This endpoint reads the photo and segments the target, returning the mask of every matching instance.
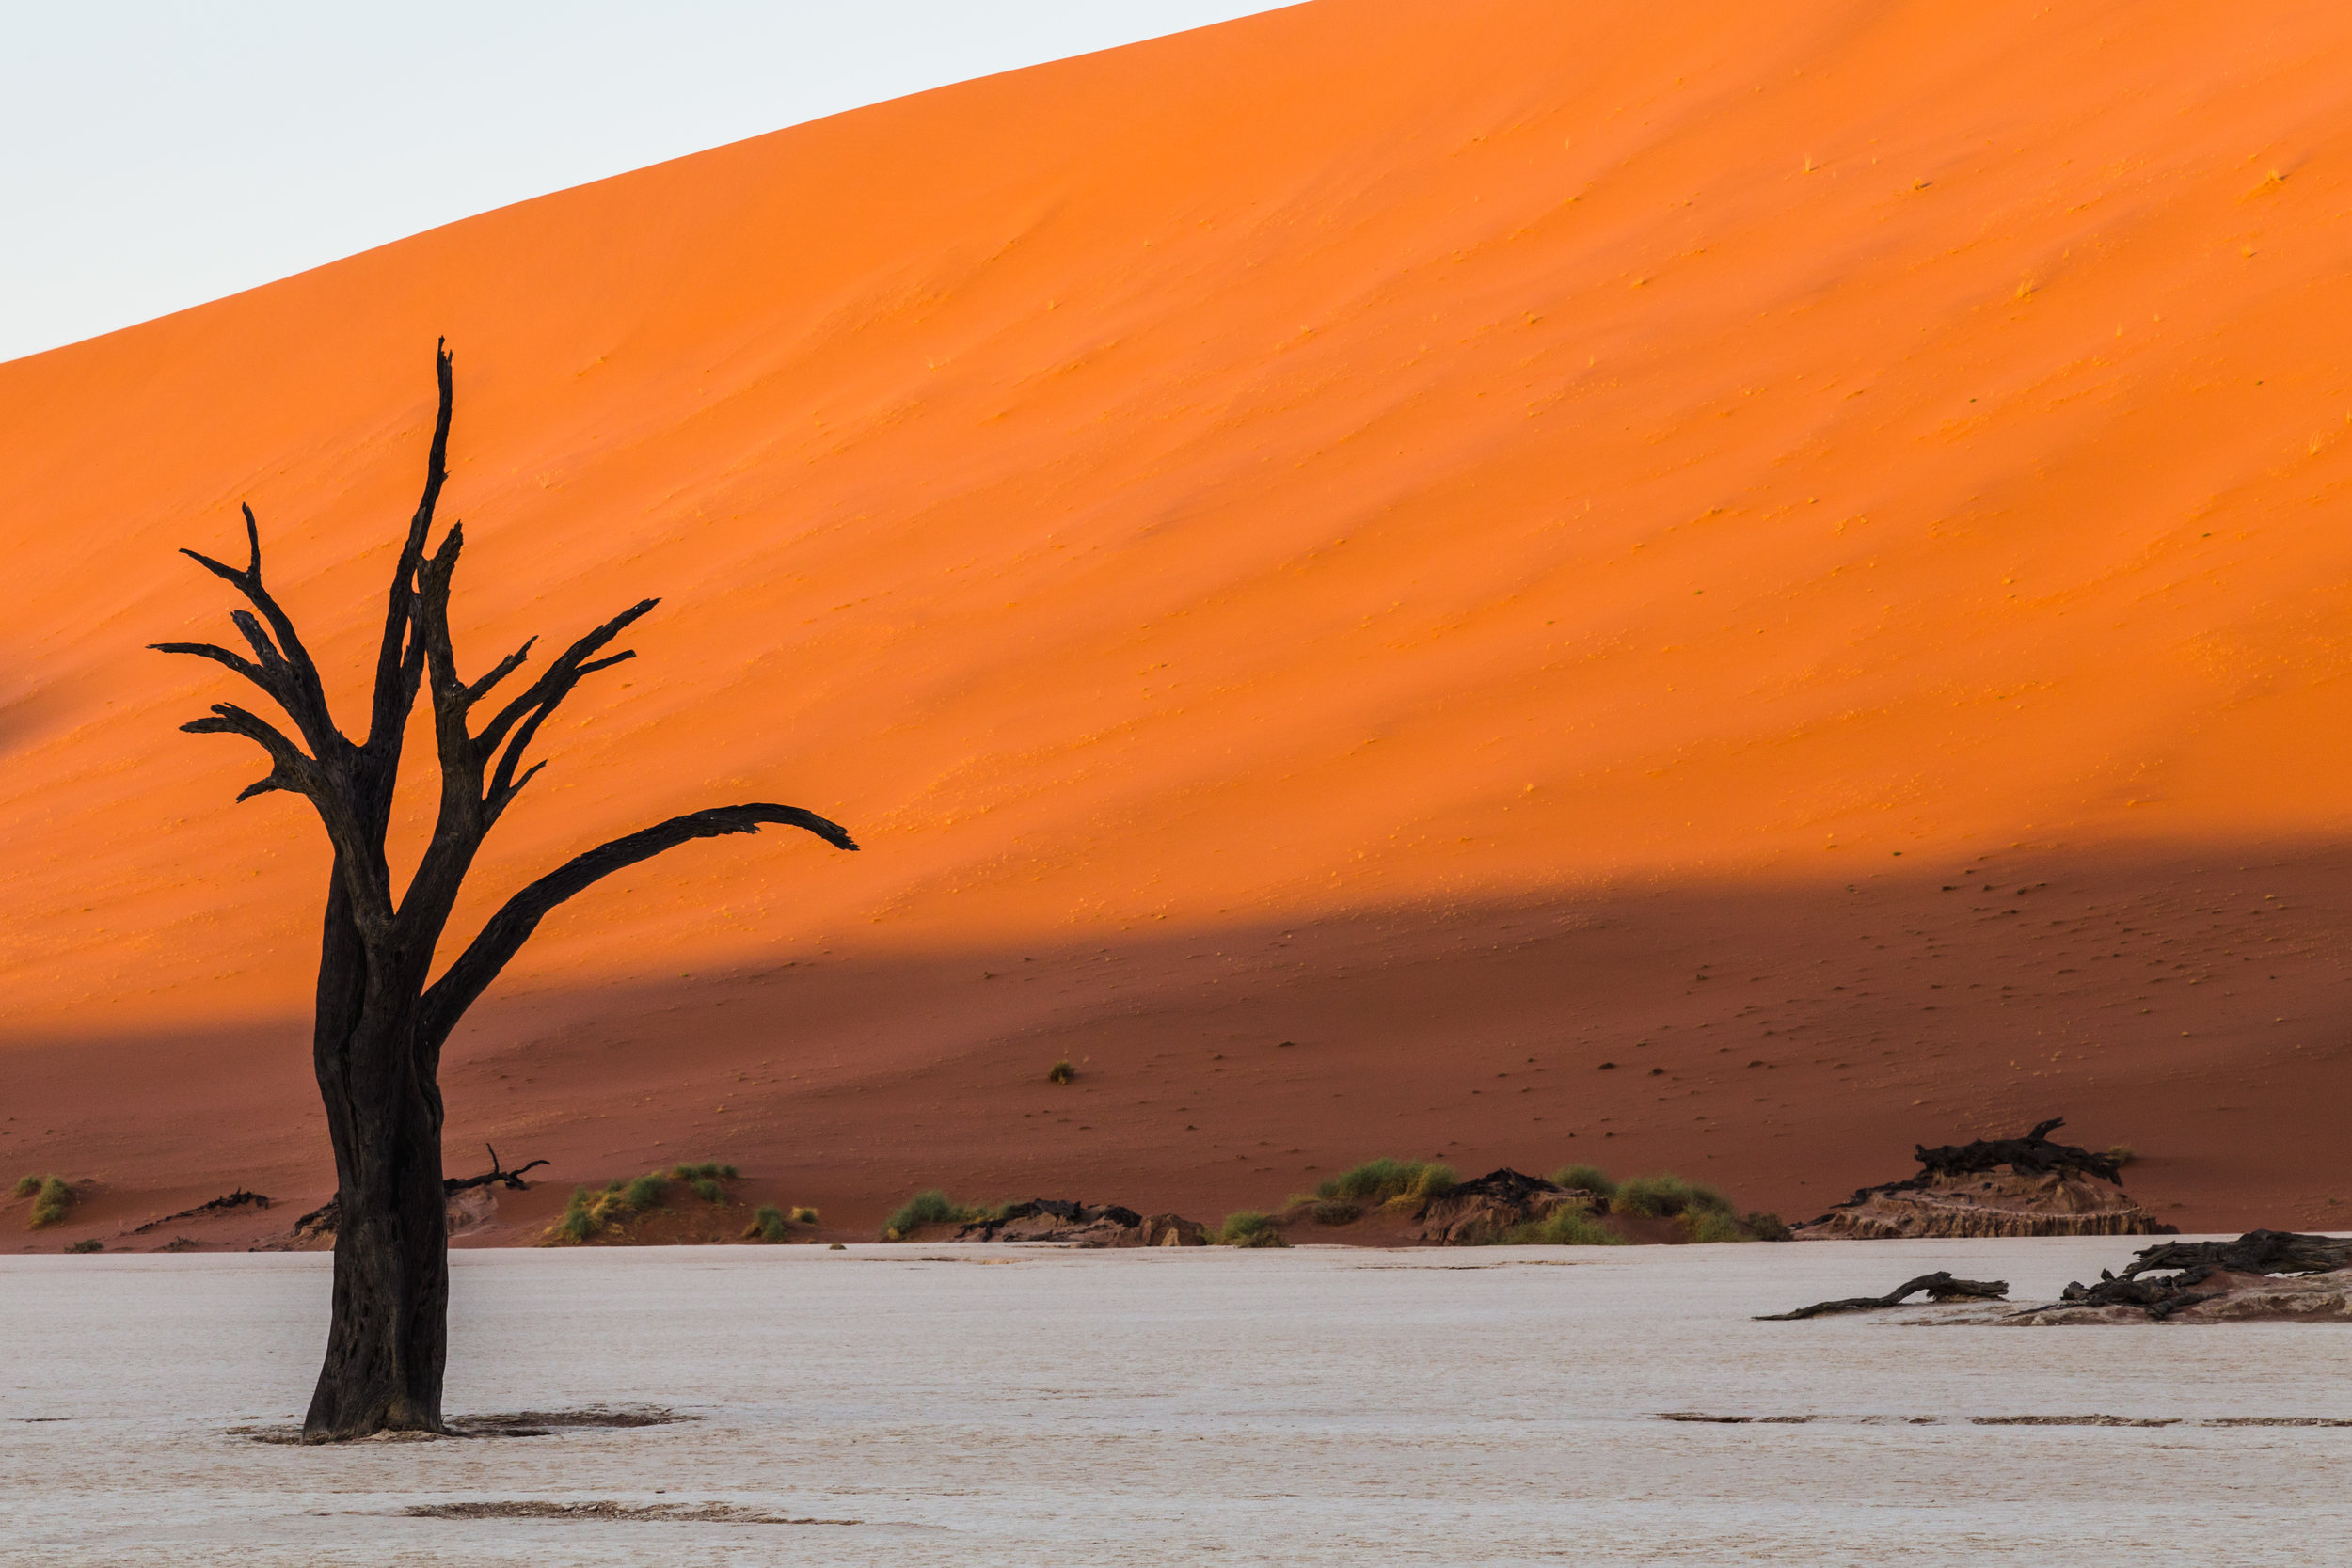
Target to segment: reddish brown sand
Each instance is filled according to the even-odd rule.
[[[2352,507],[2352,12],[2163,3],[1887,8],[1327,2],[886,104],[498,212],[114,336],[0,367],[12,609],[0,628],[0,1171],[51,1168],[103,1183],[61,1241],[249,1184],[306,1207],[332,1186],[303,1042],[325,850],[299,800],[230,801],[261,768],[243,743],[172,733],[233,681],[142,643],[228,634],[229,591],[170,552],[237,547],[236,502],[257,507],[274,579],[348,705],[423,453],[436,333],[458,350],[459,420],[445,513],[469,524],[458,631],[474,669],[534,632],[560,638],[651,592],[666,602],[544,738],[554,764],[501,829],[458,930],[552,859],[681,808],[781,799],[850,823],[860,857],[782,832],[677,850],[562,911],[455,1041],[446,1068],[453,1167],[486,1136],[568,1183],[681,1158],[735,1160],[771,1195],[865,1226],[911,1188],[1069,1196],[1213,1215],[1374,1153],[1685,1171],[1792,1215],[1908,1168],[1908,1148],[2068,1116],[2070,1137],[2137,1145],[2134,1195],[2184,1227],[2352,1224],[2343,955],[2352,931],[2352,659],[2344,641]],[[412,855],[431,793],[420,784],[399,830]]]

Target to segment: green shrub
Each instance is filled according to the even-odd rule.
[[[20,1199],[33,1196],[41,1186],[41,1177],[27,1175],[20,1178],[14,1185],[13,1196]]]
[[[40,1228],[61,1222],[73,1203],[75,1196],[70,1186],[58,1176],[52,1174],[39,1179],[34,1187],[34,1203],[29,1215],[28,1228]],[[32,1178],[27,1178],[18,1183],[20,1193]]]
[[[1672,1173],[1632,1179],[1620,1185],[1613,1196],[1617,1208],[1658,1218],[1674,1218],[1692,1210],[1730,1214],[1733,1211],[1727,1199],[1710,1186],[1690,1182]]]
[[[725,1201],[726,1194],[717,1180],[706,1178],[696,1178],[689,1182],[690,1189],[705,1201],[715,1204]]]
[[[1228,1215],[1216,1238],[1216,1244],[1239,1247],[1285,1247],[1290,1245],[1276,1227],[1271,1216],[1262,1212],[1243,1211]]]
[[[669,1174],[675,1180],[691,1182],[698,1180],[730,1180],[738,1179],[739,1171],[734,1165],[713,1163],[696,1164],[683,1164],[673,1167]]]
[[[989,1217],[993,1212],[986,1209],[957,1204],[937,1188],[916,1194],[889,1217],[882,1228],[882,1240],[901,1241],[922,1226],[941,1224],[961,1224]]]
[[[68,1254],[86,1254],[96,1253],[103,1250],[103,1243],[99,1238],[87,1237],[68,1244],[64,1249]]]
[[[783,1242],[787,1234],[786,1216],[775,1205],[761,1205],[756,1211],[753,1222],[744,1233],[746,1237],[771,1243]]]
[[[1580,1246],[1626,1244],[1625,1240],[1603,1226],[1586,1211],[1574,1207],[1563,1207],[1542,1219],[1515,1228],[1503,1240],[1510,1244],[1541,1244]]]
[[[1057,1060],[1049,1069],[1046,1078],[1049,1083],[1059,1085],[1067,1084],[1074,1080],[1076,1073],[1074,1067],[1068,1059]]]
[[[1612,1197],[1617,1193],[1617,1184],[1604,1172],[1593,1165],[1581,1164],[1567,1165],[1553,1173],[1549,1179],[1555,1185],[1568,1188],[1588,1190],[1602,1197]]]
[[[814,1225],[819,1222],[819,1212],[815,1207],[799,1206],[792,1209],[788,1217],[794,1223]]]
[[[2137,1158],[2135,1150],[2131,1145],[2119,1143],[2111,1146],[2106,1152],[2109,1158],[2113,1160],[2119,1168],[2129,1166]]]
[[[1340,1226],[1349,1224],[1360,1217],[1362,1210],[1359,1205],[1341,1199],[1319,1199],[1314,1201],[1311,1212],[1315,1223],[1327,1226]]]
[[[628,1180],[621,1191],[627,1208],[633,1211],[659,1207],[669,1180],[660,1172],[650,1172]]]
[[[1677,1219],[1691,1242],[1696,1243],[1743,1243],[1756,1239],[1731,1212],[1692,1207],[1685,1210]]]
[[[1770,1212],[1750,1212],[1740,1222],[1756,1241],[1773,1243],[1790,1242],[1795,1239],[1790,1228],[1777,1213]]]
[[[1343,1200],[1375,1206],[1401,1198],[1431,1198],[1444,1196],[1459,1183],[1456,1174],[1450,1166],[1431,1162],[1396,1160],[1384,1157],[1368,1161],[1318,1184],[1315,1196],[1328,1200]]]

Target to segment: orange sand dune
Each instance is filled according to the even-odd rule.
[[[2086,1139],[2137,1142],[2188,1219],[2316,1223],[2340,1195],[2344,836],[2352,472],[2352,15],[2331,7],[1411,4],[1331,0],[878,106],[487,214],[200,309],[0,368],[7,553],[24,588],[0,631],[0,1164],[98,1174],[127,1214],[246,1180],[319,1192],[327,1169],[300,1044],[326,856],[300,801],[229,802],[260,768],[241,743],[172,733],[233,682],[142,644],[226,631],[227,591],[171,552],[235,547],[240,499],[262,515],[271,574],[349,705],[422,457],[437,334],[458,350],[459,416],[445,510],[469,528],[456,617],[470,664],[660,594],[630,664],[575,697],[456,929],[556,856],[696,804],[782,799],[850,823],[862,857],[781,835],[689,847],[578,900],[548,924],[452,1053],[452,1142],[561,1154],[564,1181],[675,1151],[729,1158],[855,1216],[928,1180],[1205,1206],[1276,1196],[1317,1166],[1385,1150],[1547,1165],[1623,1127],[1615,1164],[1704,1168],[1783,1207],[1900,1170],[1909,1146],[2068,1112]],[[1673,1117],[1597,1069],[1711,1024],[1744,1064],[1798,1007],[1805,1050],[1767,1090]],[[1499,1073],[1533,1055],[1558,1102],[1539,1125]],[[1058,1101],[1033,1080],[1061,1053],[1099,1069]]]

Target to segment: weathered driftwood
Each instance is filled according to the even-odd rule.
[[[2188,1307],[2228,1294],[2227,1289],[2197,1290],[2218,1275],[2308,1275],[2330,1273],[2352,1265],[2352,1240],[2257,1229],[2230,1242],[2164,1243],[2141,1250],[2121,1276],[2104,1269],[2097,1284],[2071,1283],[2061,1291],[2060,1302],[2085,1307],[2129,1307],[2144,1310],[2152,1320],[2161,1321]],[[2142,1278],[2158,1271],[2176,1271],[2167,1278]]]
[[[1571,1189],[1503,1166],[1426,1199],[1412,1217],[1422,1226],[1421,1239],[1452,1245],[1494,1243],[1519,1227],[1546,1218],[1564,1208],[1579,1208],[1597,1215],[1610,1212],[1607,1198],[1583,1189]]]
[[[2009,1287],[2007,1281],[1979,1281],[1957,1278],[1947,1271],[1915,1277],[1883,1296],[1844,1298],[1818,1303],[1790,1312],[1757,1316],[1754,1321],[1795,1321],[1851,1311],[1892,1308],[1903,1305],[1908,1298],[1924,1291],[1934,1301],[2005,1299]]]
[[[549,1162],[538,1159],[510,1171],[501,1166],[493,1146],[485,1143],[492,1161],[492,1170],[470,1178],[443,1178],[444,1201],[459,1193],[496,1184],[518,1191],[528,1190],[528,1183],[521,1179],[525,1173]],[[320,1207],[299,1217],[294,1228],[293,1238],[302,1242],[337,1233],[341,1215],[340,1194]]]
[[[2328,1273],[2352,1265],[2352,1239],[2257,1229],[2230,1242],[2178,1243],[2163,1243],[2141,1250],[2120,1277],[2128,1279],[2152,1271],[2179,1270],[2209,1265],[2235,1272],[2279,1275]]]
[[[1094,1206],[1070,1200],[1035,1198],[1009,1205],[996,1214],[964,1224],[954,1239],[965,1242],[1029,1241],[1067,1241],[1089,1245],[1137,1245],[1145,1217],[1120,1204]]]
[[[507,1170],[501,1167],[494,1147],[485,1142],[485,1148],[490,1155],[491,1169],[486,1173],[465,1179],[445,1178],[443,1182],[445,1196],[463,1191],[493,1184],[501,1184],[513,1191],[527,1190],[528,1185],[521,1178],[530,1170],[548,1164],[546,1160],[535,1160],[513,1170]]]
[[[1915,1158],[1924,1168],[1910,1179],[1858,1189],[1840,1208],[1858,1206],[1874,1194],[1923,1189],[1937,1178],[1989,1172],[2006,1165],[2021,1173],[2041,1174],[2057,1170],[2079,1170],[2121,1187],[2120,1164],[2113,1157],[2049,1141],[2046,1134],[2064,1124],[2064,1117],[2054,1117],[2036,1125],[2024,1137],[1992,1140],[1978,1139],[1962,1146],[1915,1147]]]
[[[130,1234],[139,1234],[155,1229],[165,1225],[183,1220],[208,1217],[249,1205],[267,1210],[271,1201],[267,1196],[239,1188],[229,1195],[215,1198],[187,1210],[150,1221],[134,1228]]]

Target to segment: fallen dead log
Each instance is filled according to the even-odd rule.
[[[1861,1205],[1872,1196],[1925,1189],[1939,1178],[1991,1172],[2004,1165],[2021,1173],[2038,1175],[2056,1170],[2078,1170],[2121,1187],[2121,1165],[2116,1159],[2077,1147],[2049,1142],[2047,1133],[2065,1124],[2062,1117],[2039,1123],[2023,1137],[1993,1140],[1979,1139],[1962,1146],[1915,1147],[1915,1157],[1923,1169],[1909,1179],[1857,1189],[1851,1198],[1834,1208],[1851,1208]]]
[[[485,1142],[491,1160],[491,1170],[481,1175],[463,1179],[444,1178],[445,1197],[458,1192],[493,1184],[502,1184],[512,1190],[527,1190],[527,1183],[520,1179],[530,1170],[548,1164],[546,1160],[536,1160],[512,1171],[501,1168],[494,1147]]]
[[[189,1210],[154,1219],[134,1228],[129,1234],[140,1234],[178,1221],[208,1217],[249,1205],[267,1210],[271,1201],[267,1196],[239,1188],[229,1195],[211,1199]]]
[[[2145,1273],[2210,1266],[2235,1272],[2272,1275],[2327,1274],[2352,1265],[2352,1239],[2258,1229],[2243,1234],[2233,1242],[2165,1243],[2141,1250],[2120,1277],[2129,1279]]]
[[[489,1172],[468,1178],[444,1178],[444,1200],[462,1192],[497,1184],[517,1191],[528,1190],[528,1183],[521,1179],[526,1172],[549,1163],[539,1159],[511,1170],[502,1167],[493,1146],[485,1143],[493,1165]],[[339,1227],[340,1196],[298,1218],[292,1234],[294,1241],[305,1241],[333,1235]]]
[[[1924,1291],[1934,1301],[2005,1299],[2009,1287],[2007,1281],[1978,1281],[1958,1278],[1946,1271],[1912,1278],[1883,1296],[1845,1298],[1818,1303],[1790,1312],[1758,1316],[1753,1321],[1796,1321],[1851,1311],[1892,1308],[1903,1304],[1910,1297]]]
[[[2104,1269],[2096,1285],[2071,1282],[2060,1293],[2061,1303],[2083,1307],[2127,1307],[2143,1309],[2153,1321],[2162,1321],[2188,1307],[2228,1294],[2227,1289],[2200,1291],[2195,1288],[2222,1274],[2263,1275],[2327,1274],[2352,1266],[2352,1239],[2256,1229],[2229,1242],[2171,1243],[2142,1249],[2121,1275]],[[2174,1270],[2169,1278],[2145,1278],[2141,1275]]]

